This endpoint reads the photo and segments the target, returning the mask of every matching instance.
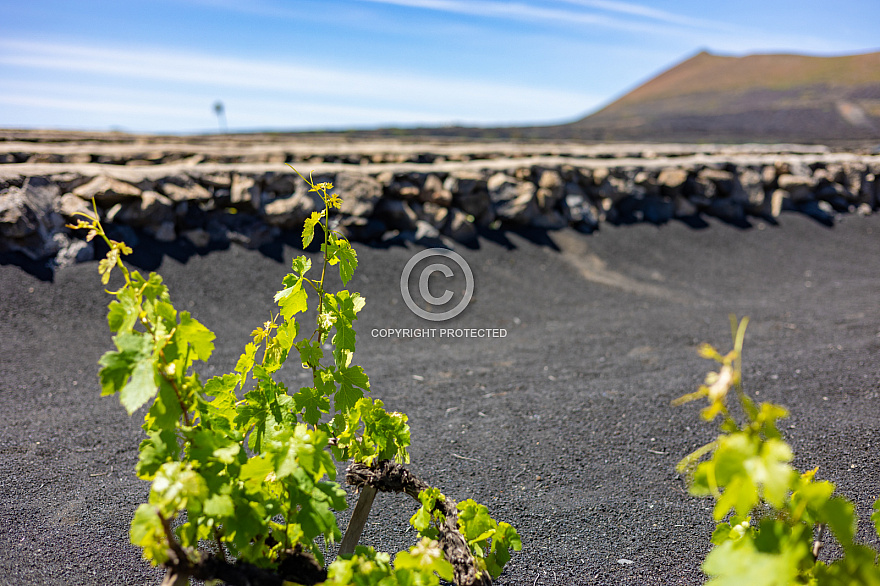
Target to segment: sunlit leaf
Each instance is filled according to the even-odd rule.
[[[319,212],[315,211],[305,221],[302,233],[302,238],[303,248],[307,248],[313,239],[316,225],[320,224],[323,214]],[[302,275],[305,271],[297,271]]]
[[[191,345],[198,359],[206,362],[210,357],[214,349],[213,341],[216,337],[215,334],[199,322],[191,317],[190,313],[185,311],[180,313],[180,321],[178,329],[183,340]]]

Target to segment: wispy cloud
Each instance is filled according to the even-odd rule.
[[[754,27],[738,26],[724,21],[696,18],[629,2],[614,0],[557,0],[540,4],[519,1],[507,2],[495,0],[355,0],[361,2],[431,10],[463,15],[530,22],[552,22],[558,24],[595,27],[628,33],[637,33],[651,35],[694,47],[709,47],[717,51],[744,52],[779,49],[821,51],[841,51],[848,44],[823,37],[788,33],[777,30],[767,31]],[[577,10],[574,6],[593,10]]]
[[[487,123],[549,121],[573,117],[600,102],[598,96],[556,90],[474,80],[405,75],[392,72],[367,72],[323,67],[304,62],[295,64],[171,51],[149,47],[134,50],[103,46],[35,43],[31,41],[0,39],[1,86],[20,88],[14,93],[5,92],[4,103],[26,106],[30,96],[47,107],[116,112],[123,108],[154,110],[158,102],[187,116],[213,95],[238,104],[238,112],[259,112],[260,124],[271,124],[261,115],[268,111],[283,118],[277,125],[336,126],[348,124],[472,122]],[[55,85],[52,91],[33,89],[29,92],[11,79],[32,79],[35,71]],[[132,92],[119,92],[119,86],[133,86]],[[150,96],[157,87],[165,91],[162,96]],[[71,84],[79,87],[75,92],[65,89]],[[114,107],[105,101],[112,95]],[[80,77],[76,82],[65,80]]]
[[[358,0],[365,2],[434,10],[467,15],[531,21],[551,21],[579,25],[591,25],[633,32],[643,32],[665,34],[670,32],[668,28],[651,23],[620,19],[600,14],[554,7],[546,7],[518,2],[504,2],[476,0]]]
[[[638,4],[613,0],[558,0],[568,4],[594,8],[629,15],[647,18],[653,20],[690,27],[732,31],[738,28],[724,22],[690,17]]]

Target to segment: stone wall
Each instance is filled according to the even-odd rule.
[[[233,243],[256,249],[289,231],[298,235],[305,218],[321,205],[292,170],[280,162],[286,158],[303,159],[295,164],[317,181],[331,181],[345,203],[333,219],[339,229],[355,241],[409,240],[427,245],[448,245],[476,240],[479,230],[527,226],[550,230],[572,227],[588,234],[605,223],[663,222],[709,215],[744,226],[749,217],[775,218],[785,211],[801,211],[829,224],[840,213],[869,214],[880,208],[880,157],[872,154],[838,153],[813,149],[720,148],[631,149],[622,152],[542,147],[512,150],[510,145],[448,152],[438,147],[359,151],[349,145],[337,155],[328,152],[308,158],[280,154],[273,160],[229,162],[218,155],[200,155],[179,147],[173,153],[157,150],[150,157],[130,149],[113,163],[101,162],[103,154],[39,145],[26,152],[8,149],[0,167],[0,252],[17,252],[33,260],[63,265],[93,258],[93,246],[65,227],[76,211],[88,211],[93,197],[104,223],[123,237],[141,231],[161,242],[181,242],[199,249]]]

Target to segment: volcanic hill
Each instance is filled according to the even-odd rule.
[[[748,141],[836,142],[880,139],[880,52],[850,56],[824,57],[779,54],[732,57],[701,52],[638,87],[599,111],[571,124],[557,127],[562,134],[587,140]]]

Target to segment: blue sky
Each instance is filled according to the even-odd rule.
[[[272,129],[360,128],[464,123],[479,125],[549,123],[573,120],[599,108],[677,62],[703,49],[722,54],[785,52],[827,55],[880,51],[880,1],[748,0],[737,2],[619,0],[100,0],[88,2],[65,0],[0,0],[0,127],[61,128],[186,133],[218,129],[213,103],[223,100],[229,130]]]

